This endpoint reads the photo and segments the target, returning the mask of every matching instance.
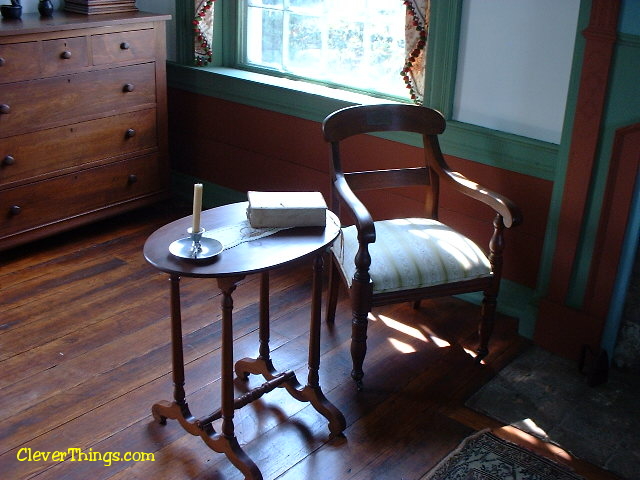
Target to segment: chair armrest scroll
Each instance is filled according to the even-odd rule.
[[[446,162],[440,148],[439,142],[436,135],[425,135],[423,137],[425,148],[430,145],[430,153],[428,156],[428,162],[433,169],[446,181],[453,185],[456,190],[487,205],[492,208],[503,217],[504,226],[508,228],[516,226],[522,222],[522,214],[520,208],[510,200],[502,195],[492,191],[468,179],[459,172],[452,171]]]
[[[445,178],[451,181],[456,189],[462,193],[483,203],[492,208],[503,217],[504,225],[508,228],[516,226],[522,222],[522,214],[520,209],[516,204],[506,197],[500,194],[490,190],[468,179],[459,172],[452,171],[447,168],[442,168],[445,174]]]
[[[358,239],[359,243],[371,243],[375,242],[376,238],[374,223],[371,215],[362,202],[358,198],[348,184],[343,175],[336,175],[334,182],[334,186],[337,192],[344,202],[347,207],[354,216],[358,233]]]

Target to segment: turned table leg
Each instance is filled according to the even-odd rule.
[[[315,409],[329,420],[329,429],[332,436],[341,436],[346,426],[346,421],[343,415],[324,395],[319,384],[320,349],[321,325],[322,281],[322,275],[324,262],[322,254],[318,254],[315,259],[313,266],[312,295],[309,346],[308,369],[308,377],[307,384],[302,391],[307,400],[313,405]]]
[[[186,403],[184,386],[185,382],[182,331],[181,307],[180,302],[180,277],[176,275],[170,275],[171,293],[170,299],[171,303],[171,325],[172,347],[172,365],[174,389],[174,400],[183,410],[188,408]]]
[[[233,378],[234,374],[233,355],[233,328],[232,319],[233,303],[232,294],[237,284],[243,277],[223,277],[218,279],[218,285],[222,293],[222,328],[221,369],[221,415],[222,419],[221,434],[221,439],[224,439],[223,452],[229,459],[245,476],[246,480],[262,480],[262,476],[257,466],[241,448],[235,435],[233,419],[235,410],[234,401],[234,389]],[[218,442],[213,442],[210,447],[219,447]]]
[[[177,412],[171,412],[176,406],[181,416],[186,419],[192,419],[186,399],[184,387],[185,381],[183,351],[181,310],[180,301],[180,276],[171,274],[170,279],[171,328],[172,356],[172,370],[174,389],[174,404],[172,405],[168,402],[162,401],[152,407],[152,415],[161,424],[166,424],[167,418],[176,418]]]
[[[262,375],[269,380],[274,378],[277,372],[271,360],[269,343],[270,339],[270,315],[269,292],[269,272],[266,271],[261,274],[260,291],[259,332],[259,354],[258,358],[244,358],[235,363],[235,371],[238,378],[248,380],[249,374]]]
[[[260,470],[240,446],[235,435],[233,419],[235,407],[233,376],[233,339],[232,320],[233,300],[231,295],[241,277],[225,277],[217,280],[222,295],[221,400],[220,415],[210,415],[211,419],[198,420],[192,416],[186,403],[184,385],[185,381],[180,303],[179,276],[171,274],[171,320],[172,342],[172,358],[174,389],[174,402],[161,401],[153,405],[152,410],[153,417],[162,424],[166,424],[167,418],[178,420],[182,427],[191,434],[200,437],[214,451],[225,454],[235,467],[245,475],[245,480],[263,480]],[[216,433],[211,424],[212,418],[222,418],[221,434]]]
[[[269,298],[270,294],[269,283],[269,271],[262,272],[260,288],[260,307],[259,330],[259,338],[260,342],[259,353],[259,358],[265,363],[266,369],[273,373],[275,372],[270,355],[270,349],[269,345],[270,337],[270,307]]]

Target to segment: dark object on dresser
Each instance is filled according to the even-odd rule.
[[[49,17],[53,16],[53,14],[54,8],[52,3],[51,0],[40,0],[38,6],[38,10],[41,16],[45,17]]]
[[[20,19],[22,14],[22,7],[19,2],[19,0],[12,0],[12,5],[0,5],[0,12],[3,18],[8,19]]]

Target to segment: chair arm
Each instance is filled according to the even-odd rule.
[[[492,191],[468,179],[462,174],[440,166],[445,175],[444,178],[452,183],[456,190],[487,205],[492,208],[503,217],[504,226],[508,228],[516,226],[522,222],[522,214],[520,208],[509,199],[502,195]]]
[[[428,153],[428,163],[436,172],[438,176],[449,182],[456,190],[487,205],[493,209],[503,217],[504,226],[508,228],[516,226],[522,222],[522,214],[518,206],[507,198],[480,185],[468,179],[459,172],[452,171],[446,162],[440,148],[439,142],[436,135],[429,135],[425,134],[423,137],[424,145]]]
[[[343,175],[337,174],[334,180],[334,186],[337,192],[353,215],[355,219],[358,235],[358,239],[359,243],[374,243],[376,239],[376,235],[374,223],[372,217],[367,209],[349,186]]]

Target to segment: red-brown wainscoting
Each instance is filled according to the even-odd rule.
[[[322,136],[320,123],[171,88],[169,94],[171,159],[176,170],[237,191],[258,190],[320,190],[328,199],[329,183],[329,149]],[[480,164],[467,159],[448,157],[451,166],[486,187],[503,193],[522,207],[525,223],[507,234],[504,277],[535,289],[547,221],[552,188],[552,182]],[[490,210],[453,192],[444,190],[441,205],[441,218],[480,243],[487,241],[492,226],[485,219],[493,217]],[[393,156],[406,165],[420,165],[421,150],[407,145],[369,136],[345,144],[344,157],[356,152],[362,163],[354,168],[369,168],[386,157]],[[374,214],[378,219],[401,213],[418,214],[421,206],[419,196],[401,196],[390,191],[387,196],[377,196]]]

